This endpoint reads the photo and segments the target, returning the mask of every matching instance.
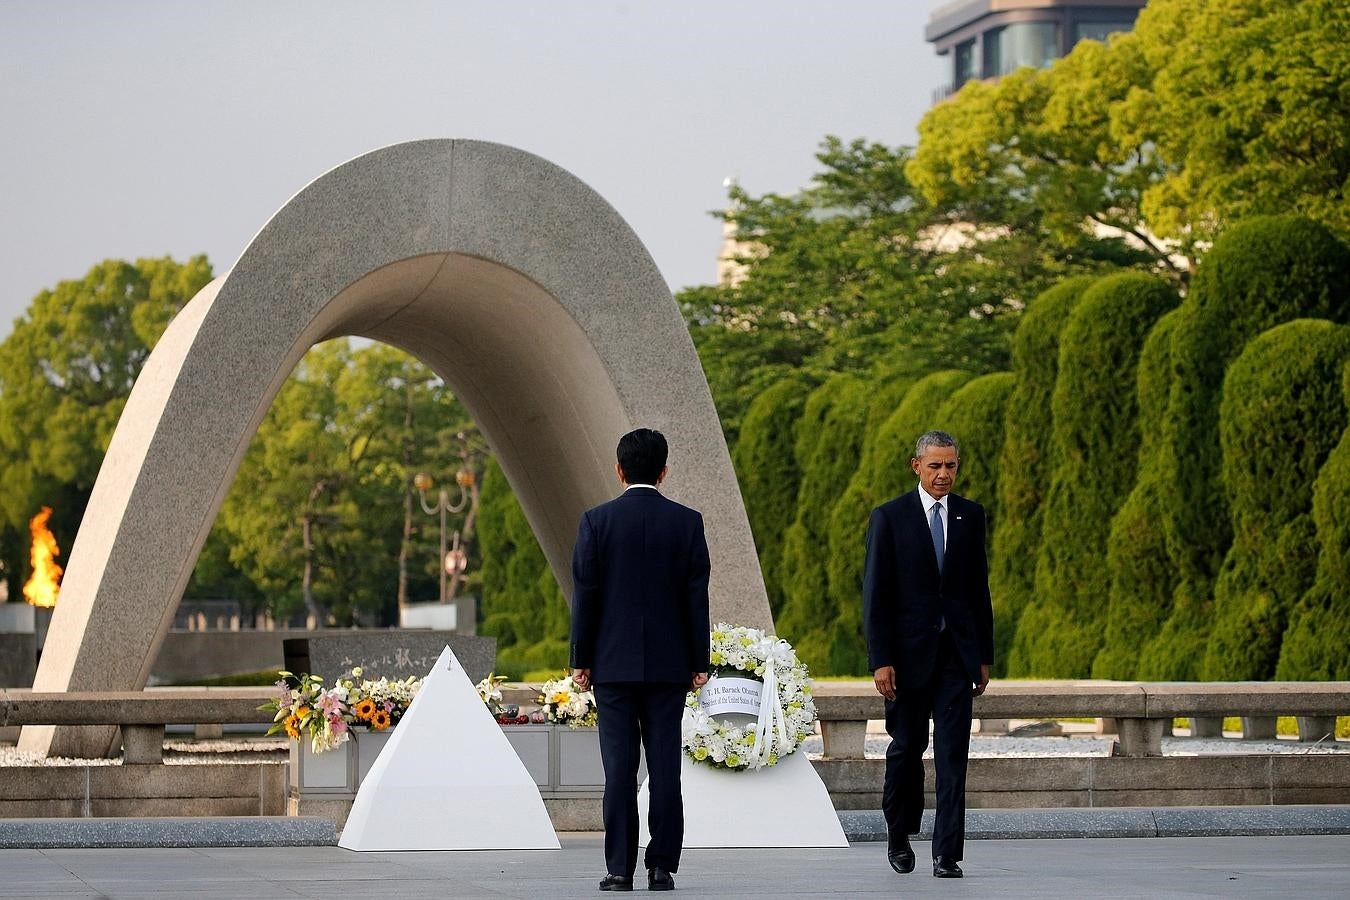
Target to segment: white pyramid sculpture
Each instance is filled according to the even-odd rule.
[[[345,849],[361,851],[418,850],[561,849],[538,788],[447,645],[361,785],[338,844]]]
[[[803,751],[799,749],[773,766],[749,771],[730,771],[695,763],[682,753],[681,780],[685,824],[683,848],[827,848],[848,846],[847,838],[824,785]],[[648,814],[648,784],[644,781],[639,792],[640,842],[645,847],[649,841]]]

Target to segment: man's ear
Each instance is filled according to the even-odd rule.
[[[615,472],[621,484],[627,485],[627,480],[620,464],[616,462],[615,467]]]
[[[656,484],[660,485],[661,483],[666,477],[668,473],[668,466],[663,466],[662,470],[661,470],[656,479]]]

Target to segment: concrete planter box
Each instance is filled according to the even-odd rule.
[[[361,726],[351,728],[350,739],[337,748],[315,755],[308,740],[293,742],[290,746],[289,786],[293,791],[303,795],[354,795],[392,733],[392,729],[378,732]]]
[[[594,727],[573,728],[563,725],[541,724],[503,726],[504,733],[531,775],[544,798],[602,795],[604,787],[604,776],[599,749],[598,729]]]
[[[604,786],[604,774],[599,752],[598,731],[595,727],[579,728],[548,724],[503,726],[502,731],[545,797],[601,796]],[[361,783],[392,734],[394,729],[378,732],[361,727],[351,729],[351,739],[333,750],[315,755],[308,741],[291,742],[290,748],[289,786],[294,797],[319,799],[354,798]]]

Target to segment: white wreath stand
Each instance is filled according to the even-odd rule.
[[[357,851],[402,850],[561,849],[536,784],[447,645],[361,785],[338,846]]]
[[[748,771],[717,769],[694,762],[682,753],[681,778],[684,812],[684,848],[827,848],[848,847],[848,842],[824,784],[800,748],[774,766]],[[645,779],[639,791],[640,843],[645,847],[649,840],[647,783]]]

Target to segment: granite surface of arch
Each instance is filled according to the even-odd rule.
[[[612,451],[619,435],[639,425],[661,429],[672,443],[667,495],[703,511],[712,559],[711,607],[714,619],[761,627],[773,624],[749,526],[708,384],[670,291],[642,243],[612,207],[574,176],[534,155],[502,145],[468,140],[429,140],[389,146],[340,165],[299,192],[264,226],[229,272],[203,289],[172,322],[136,382],[104,460],[76,540],[34,685],[35,691],[122,690],[142,688],[221,503],[255,431],[283,382],[309,347],[333,336],[360,335],[408,350],[442,376],[471,412],[501,464],[565,593],[570,594],[570,552],[580,512],[616,494]],[[50,755],[98,756],[112,749],[111,729],[28,726],[19,748]]]

